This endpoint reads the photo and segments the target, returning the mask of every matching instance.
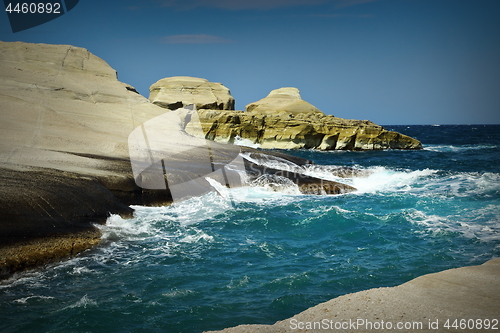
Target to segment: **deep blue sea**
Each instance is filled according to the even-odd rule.
[[[356,187],[357,192],[335,196],[299,195],[295,188],[285,188],[280,192],[272,192],[268,186],[250,186],[228,190],[234,201],[232,207],[224,209],[222,197],[213,193],[166,207],[136,207],[136,217],[128,221],[112,215],[105,226],[100,226],[104,234],[101,245],[72,259],[33,271],[23,273],[0,283],[0,332],[199,332],[244,324],[272,324],[334,297],[370,288],[397,285],[421,275],[467,265],[476,265],[500,256],[500,125],[445,125],[441,126],[385,126],[423,141],[422,151],[384,151],[348,152],[286,151],[291,154],[313,160],[318,166],[307,169],[308,173],[347,183]],[[364,175],[343,179],[332,176],[329,171],[336,166],[347,166],[364,171]]]

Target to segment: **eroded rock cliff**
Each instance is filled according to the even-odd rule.
[[[0,42],[0,125],[2,136],[0,140],[0,204],[2,208],[0,221],[0,278],[20,269],[76,253],[98,242],[99,233],[92,223],[103,223],[110,214],[132,215],[131,202],[141,203],[144,193],[134,182],[128,156],[127,138],[131,130],[149,118],[164,112],[134,91],[132,87],[117,80],[116,72],[104,61],[84,49],[67,45],[55,45]],[[5,255],[5,246],[14,246],[18,246],[16,259]]]
[[[370,150],[393,149],[422,149],[421,143],[417,140],[397,132],[384,130],[384,128],[369,121],[353,120],[345,119],[318,113],[300,113],[296,114],[285,111],[280,111],[272,113],[261,114],[254,112],[203,110],[199,110],[201,123],[207,138],[219,142],[227,142],[232,143],[236,138],[241,138],[266,149],[278,148],[283,149],[295,149],[299,148],[325,150]]]
[[[326,115],[311,104],[303,100],[298,89],[290,87],[277,89],[270,92],[268,96],[256,102],[248,104],[245,111],[223,110],[218,106],[216,111],[212,105],[219,105],[214,99],[213,104],[196,102],[195,96],[206,96],[206,86],[210,85],[205,82],[203,87],[198,85],[199,79],[182,77],[182,90],[190,93],[180,93],[175,89],[171,89],[170,82],[177,82],[180,78],[169,78],[158,81],[151,88],[151,100],[157,105],[168,108],[191,103],[196,103],[199,113],[202,128],[207,139],[224,143],[232,143],[237,139],[244,139],[250,143],[266,149],[296,149],[300,148],[324,150],[371,150],[394,149],[421,149],[422,145],[418,140],[396,132],[388,131],[381,126],[366,120],[352,120]]]
[[[195,138],[184,131],[185,124],[176,112],[159,107],[137,93],[134,88],[117,80],[116,72],[104,61],[82,48],[66,45],[55,45],[0,42],[0,127],[2,135],[0,142],[0,245],[0,278],[8,276],[16,271],[75,254],[99,242],[99,232],[92,223],[104,223],[110,214],[132,216],[131,204],[168,204],[172,202],[172,180],[181,180],[175,184],[183,190],[183,180],[204,179],[204,170],[208,168],[210,172],[221,168],[241,153],[238,147]],[[256,179],[265,173],[290,178],[304,193],[333,194],[353,191],[352,187],[298,174],[283,174],[245,160],[244,167],[257,171],[249,176]],[[137,150],[138,155],[146,157],[145,173],[136,175],[132,169],[129,134],[138,129],[138,138],[147,138],[150,145],[154,142],[168,142],[170,147],[181,148],[175,156],[169,151]],[[197,89],[209,89],[198,99],[195,88],[189,95],[206,107],[231,108],[232,98],[227,90],[225,100],[217,92],[222,86],[201,82]],[[138,179],[148,178],[148,170],[160,172],[152,175],[164,186],[137,186]],[[153,133],[140,132],[151,119],[154,126]],[[297,162],[297,159],[280,153],[279,158]],[[169,121],[157,122],[158,117],[167,117]],[[210,154],[210,159],[203,158],[202,151]],[[163,159],[148,161],[149,156]],[[180,89],[181,95],[190,89]]]

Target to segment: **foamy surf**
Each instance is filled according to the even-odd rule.
[[[261,144],[255,143],[251,140],[242,138],[240,136],[236,136],[234,139],[233,144],[241,146],[244,146],[254,148],[259,148]]]

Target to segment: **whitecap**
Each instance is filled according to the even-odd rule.
[[[484,173],[470,172],[450,173],[441,173],[438,177],[434,177],[427,182],[423,183],[422,190],[428,195],[436,195],[462,197],[469,197],[473,195],[479,195],[484,197],[498,194],[500,191],[500,174],[494,173]]]
[[[243,277],[236,279],[234,279],[232,278],[229,283],[226,287],[228,289],[234,289],[246,286],[249,283],[250,279],[247,275],[244,275]]]
[[[386,167],[374,167],[369,169],[371,174],[366,177],[353,177],[351,185],[357,189],[357,193],[389,192],[406,192],[411,190],[413,185],[422,180],[437,173],[437,170],[428,169],[411,171],[397,171],[385,168]]]
[[[373,171],[369,169],[363,168],[356,166],[350,167],[331,165],[322,165],[310,164],[304,166],[303,174],[313,177],[326,180],[335,181],[342,183],[345,182],[345,179],[356,177],[366,177],[370,175]]]
[[[234,198],[231,189],[224,189],[225,197],[215,192],[211,192],[199,197],[194,197],[184,201],[174,203],[165,210],[171,220],[183,226],[186,226],[200,223],[205,221],[209,221],[215,219],[219,215],[234,207]]]
[[[252,182],[250,186],[255,186],[260,187],[266,190],[274,192],[279,192],[285,194],[296,195],[300,195],[301,193],[298,185],[288,178],[276,175],[265,174],[259,177]]]
[[[162,296],[169,298],[176,298],[183,297],[194,294],[195,292],[191,290],[187,289],[175,289],[169,292],[163,293],[162,292]]]
[[[90,273],[91,271],[90,269],[85,266],[77,266],[79,267],[74,267],[71,273],[71,274],[76,275],[80,275],[86,273]]]
[[[198,243],[202,241],[208,242],[212,242],[214,239],[214,237],[209,235],[206,233],[198,229],[192,229],[195,233],[193,234],[189,234],[185,236],[178,241],[181,243]]]
[[[462,214],[457,215],[441,216],[433,214],[426,214],[424,211],[414,210],[409,213],[409,221],[425,227],[426,229],[434,234],[438,234],[445,232],[460,233],[464,237],[472,239],[478,239],[482,241],[498,241],[500,238],[500,215],[499,206],[488,207],[482,209],[471,211],[465,216]],[[486,217],[484,215],[486,212],[494,214]]]
[[[433,144],[423,145],[423,150],[437,152],[460,152],[468,150],[494,149],[499,147],[496,145],[487,144],[469,145],[445,145]]]
[[[83,297],[73,304],[72,304],[65,308],[82,308],[93,307],[97,306],[97,302],[87,297],[89,296],[85,295]]]
[[[34,296],[30,296],[14,300],[14,302],[18,303],[25,304],[31,299],[40,299],[42,300],[55,299],[54,297],[50,296],[46,296],[32,295]]]
[[[249,139],[241,138],[240,136],[236,136],[234,139],[233,144],[241,146],[244,146],[254,148],[259,148],[260,146],[260,144],[256,143]]]

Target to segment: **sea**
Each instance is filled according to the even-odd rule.
[[[102,244],[70,259],[19,274],[0,283],[0,332],[198,332],[221,329],[242,324],[271,324],[290,317],[312,306],[342,295],[372,288],[397,286],[421,275],[469,265],[479,265],[500,255],[500,125],[384,126],[418,139],[423,143],[423,150],[347,151],[288,150],[284,152],[314,161],[316,165],[305,167],[308,174],[345,183],[358,188],[355,192],[339,195],[303,195],[292,185],[279,187],[261,183],[230,189],[231,206],[216,192],[164,207],[134,207],[135,218],[126,220],[110,215],[106,225],[99,226],[103,233]],[[339,167],[349,167],[356,171],[353,177],[339,178],[331,173]]]

